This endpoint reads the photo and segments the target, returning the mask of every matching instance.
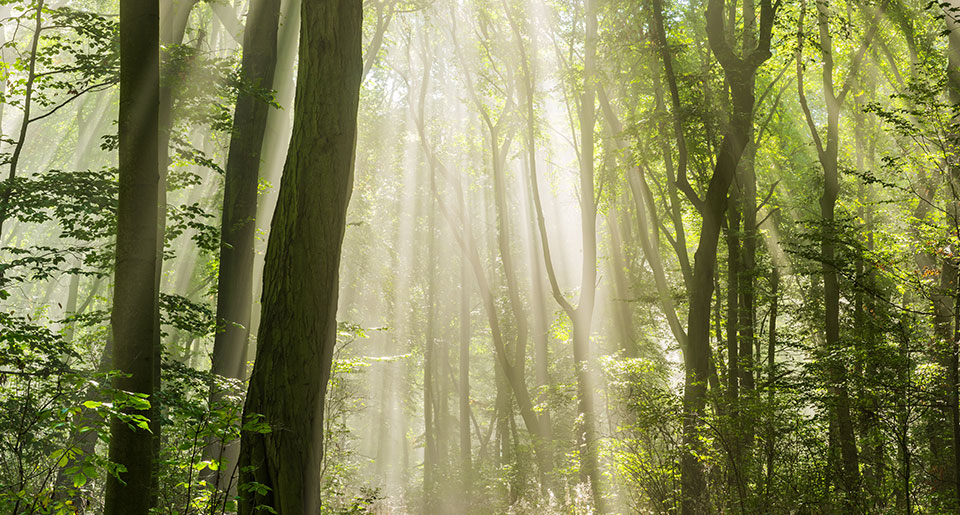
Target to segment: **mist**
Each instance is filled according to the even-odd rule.
[[[0,514],[305,514],[952,513],[960,510],[960,296],[958,292],[960,45],[954,3],[775,0],[499,0],[30,0],[0,6]]]

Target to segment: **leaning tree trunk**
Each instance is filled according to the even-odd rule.
[[[159,174],[158,151],[159,63],[159,4],[154,0],[120,0],[120,47],[121,51],[119,115],[119,193],[115,277],[112,318],[114,341],[114,366],[126,374],[114,379],[114,388],[146,395],[154,403],[154,367],[156,359],[154,341],[157,330],[155,273],[157,258],[157,208]],[[107,475],[104,512],[108,515],[128,515],[147,514],[151,506],[154,451],[151,432],[132,428],[118,418],[112,418],[109,460],[127,467],[118,477]]]
[[[241,502],[241,514],[251,514],[264,504],[283,514],[314,514],[320,510],[318,478],[322,456],[323,401],[330,375],[337,330],[337,312],[340,256],[345,227],[346,210],[352,189],[358,103],[361,74],[362,5],[354,0],[303,2],[299,65],[293,134],[280,188],[265,260],[261,317],[256,358],[244,412],[245,417],[260,415],[272,432],[243,431],[241,439],[240,485],[256,481],[268,489],[251,493]]]

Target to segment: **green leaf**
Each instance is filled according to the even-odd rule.
[[[56,460],[59,468],[65,467],[69,460],[69,458],[65,449],[60,449],[55,451],[51,455],[51,459]]]

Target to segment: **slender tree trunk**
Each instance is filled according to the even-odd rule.
[[[549,346],[550,338],[546,295],[542,272],[543,268],[541,243],[537,236],[536,214],[532,209],[529,215],[528,234],[531,247],[529,256],[531,281],[530,288],[532,319],[532,337],[534,348],[534,379],[539,391],[537,397],[542,400],[547,388],[551,384],[549,370]],[[554,467],[553,425],[550,408],[541,402],[542,409],[539,414],[539,423],[541,431],[539,447],[543,453],[541,472],[540,477],[542,490],[549,489],[552,483],[551,473]],[[532,190],[529,183],[530,170],[528,165],[527,173],[526,192],[532,208]],[[537,159],[533,155],[531,159]]]
[[[437,478],[440,474],[438,439],[439,426],[438,422],[439,416],[436,409],[437,400],[438,366],[436,356],[436,304],[437,244],[435,234],[436,223],[435,216],[435,203],[430,203],[427,228],[428,249],[427,266],[428,282],[426,292],[426,326],[423,343],[424,367],[423,374],[424,443],[423,490],[425,511],[430,512],[437,510]],[[430,179],[432,185],[436,180],[432,173]]]
[[[910,410],[908,399],[911,378],[910,368],[905,366],[902,370],[900,378],[901,384],[899,391],[901,399],[897,404],[897,437],[899,458],[902,465],[902,482],[898,488],[897,503],[898,508],[903,508],[903,512],[909,515],[912,513],[911,498],[911,454],[909,442],[909,426]],[[901,321],[900,331],[901,335],[899,349],[900,358],[906,363],[910,363],[909,352],[909,339],[906,335]]]
[[[250,87],[241,89],[236,105],[225,173],[217,302],[217,327],[211,361],[211,372],[229,378],[244,379],[246,370],[246,353],[250,335],[253,300],[253,272],[258,189],[262,150],[270,107],[265,98],[258,98],[251,90],[272,91],[277,55],[280,0],[254,0],[250,2],[244,36],[240,76]],[[212,442],[206,449],[206,458],[221,461],[217,477],[220,489],[236,483],[232,480],[239,453],[238,441],[224,447],[220,442]],[[212,387],[210,394],[210,406],[220,404],[224,393]]]
[[[766,498],[770,499],[774,470],[775,448],[777,435],[775,426],[776,386],[776,357],[777,335],[777,324],[779,312],[780,274],[775,263],[770,271],[770,315],[767,354],[767,407],[766,454],[766,484],[765,488]]]
[[[509,385],[502,366],[495,358],[495,383],[496,387],[495,408],[496,439],[495,444],[496,463],[500,471],[504,473],[508,470],[513,469],[511,475],[505,477],[503,483],[506,487],[506,496],[501,488],[501,493],[510,505],[517,501],[518,491],[516,480],[516,469],[515,456],[513,452],[513,447],[510,442],[510,419],[513,415],[513,409]]]
[[[727,383],[728,422],[727,437],[729,449],[730,469],[728,473],[728,483],[732,493],[736,492],[739,497],[742,485],[740,475],[743,464],[741,449],[739,384],[741,377],[738,336],[739,312],[739,289],[741,270],[741,250],[740,231],[741,211],[739,186],[735,182],[730,188],[727,210],[727,231],[726,235],[727,245],[726,310],[726,341],[728,358]]]
[[[685,154],[681,152],[681,168],[677,177],[678,185],[697,207],[703,219],[693,269],[687,282],[689,302],[686,345],[682,347],[685,371],[683,405],[683,449],[680,460],[681,478],[681,512],[685,514],[702,513],[710,509],[703,469],[696,452],[701,451],[700,434],[701,419],[705,416],[707,384],[715,374],[711,361],[710,335],[711,301],[714,288],[718,242],[723,216],[727,209],[727,193],[748,140],[753,122],[754,95],[753,86],[756,69],[770,57],[770,35],[777,8],[767,0],[761,1],[760,16],[755,18],[752,1],[743,6],[744,31],[742,55],[738,56],[730,43],[735,26],[725,20],[725,1],[709,0],[706,14],[706,26],[710,47],[722,67],[731,92],[732,110],[704,197],[700,199],[689,185],[685,168]],[[673,78],[671,61],[666,46],[662,7],[658,0],[654,0],[654,21],[668,80]],[[675,112],[679,104],[676,83],[671,80],[671,96]],[[678,112],[674,116],[678,141],[684,141]]]
[[[243,359],[249,338],[253,285],[253,270],[258,181],[264,137],[270,106],[266,100],[253,94],[250,89],[242,89],[237,101],[225,174],[217,305],[217,329],[212,358],[211,372],[231,378],[243,378],[245,365]],[[268,91],[272,89],[277,53],[277,41],[280,0],[253,0],[250,5],[244,37],[241,77],[252,88]]]
[[[154,407],[147,414],[156,418],[155,375],[157,320],[157,292],[155,278],[157,262],[157,203],[159,192],[158,132],[159,88],[159,6],[157,1],[120,0],[120,45],[119,186],[118,225],[112,319],[114,346],[113,365],[126,374],[114,379],[114,388],[146,395]],[[141,429],[131,429],[126,422],[112,418],[109,460],[124,465],[127,471],[118,477],[107,475],[104,512],[108,515],[147,515],[156,493],[153,489],[154,451],[153,435]]]
[[[158,178],[156,206],[157,214],[157,221],[154,231],[156,242],[155,248],[156,256],[154,275],[155,302],[154,311],[156,330],[153,337],[153,387],[155,392],[160,392],[161,384],[163,345],[161,340],[159,295],[162,289],[161,283],[163,272],[167,207],[167,174],[170,161],[169,154],[169,145],[173,124],[173,78],[164,76],[164,68],[161,64],[160,72],[159,89],[157,148]],[[182,3],[170,0],[161,4],[167,12],[159,12],[160,22],[158,26],[161,50],[167,49],[182,42],[190,12],[197,0],[186,0]],[[153,404],[150,428],[153,434],[153,450],[156,460],[160,460],[161,448],[161,417],[159,404]],[[153,509],[159,497],[159,462],[155,462],[154,466],[152,487],[157,493],[151,500]]]
[[[277,201],[279,185],[283,167],[292,133],[296,76],[291,73],[275,73],[273,85],[276,91],[276,101],[280,109],[269,109],[262,147],[260,176],[268,187],[259,195],[257,208],[256,227],[256,234],[269,234],[269,226]],[[301,0],[281,0],[280,25],[278,36],[278,50],[275,69],[282,70],[296,70],[300,24]],[[255,250],[253,273],[254,283],[253,306],[250,325],[250,334],[257,334],[261,315],[260,302],[262,295],[262,282],[266,242],[260,243],[255,238]],[[249,341],[242,360],[245,364],[251,355],[255,354],[256,344]]]
[[[692,278],[692,270],[690,265],[678,186],[680,180],[686,181],[688,161],[688,153],[683,125],[683,114],[676,75],[673,66],[673,57],[666,38],[662,0],[652,0],[653,20],[653,29],[657,52],[660,58],[669,91],[674,137],[677,147],[677,158],[675,167],[670,145],[666,139],[661,138],[661,152],[664,161],[667,184],[667,191],[670,202],[669,215],[676,234],[675,250],[683,276],[685,285],[689,288]],[[666,108],[663,98],[663,90],[659,74],[654,74],[653,91],[657,108],[666,114]],[[668,130],[665,116],[662,130]],[[651,209],[655,209],[652,202],[648,202]],[[651,212],[651,219],[657,218]],[[652,232],[657,232],[655,226]]]
[[[549,382],[548,371],[549,339],[545,296],[541,264],[542,248],[537,236],[536,209],[529,212],[528,235],[532,249],[530,254],[531,294],[531,309],[533,317],[533,331],[535,380],[538,388],[544,388]],[[524,109],[524,135],[526,142],[525,179],[526,193],[531,205],[533,192],[529,179],[537,174],[537,147],[535,110],[536,94],[535,61],[529,59],[518,22],[507,4],[504,4],[510,24],[517,39],[521,62]],[[545,407],[540,413],[539,422],[541,433],[537,438],[541,440],[538,444],[542,454],[540,472],[541,488],[546,489],[551,481],[549,475],[554,465],[552,435],[552,426],[550,410]],[[530,34],[531,46],[536,47],[536,31],[532,29],[528,18],[526,27]]]
[[[506,381],[514,395],[521,416],[527,429],[535,438],[535,454],[541,470],[546,470],[546,464],[550,462],[542,443],[548,441],[541,427],[540,418],[536,412],[529,392],[523,379],[523,372],[511,363],[509,350],[500,322],[499,310],[495,303],[493,293],[474,243],[471,221],[467,212],[462,190],[457,188],[458,211],[456,221],[441,199],[438,191],[434,191],[434,197],[444,217],[454,230],[459,245],[468,258],[472,270],[477,283],[478,291],[490,328],[496,363],[503,370]],[[420,139],[428,158],[431,168],[449,177],[450,175],[430,145],[425,130],[422,113],[419,113],[417,122]],[[542,211],[538,206],[538,221],[542,223]],[[492,244],[488,246],[493,254],[498,245]],[[458,231],[458,220],[460,227]]]
[[[460,457],[460,473],[462,484],[462,490],[467,497],[469,503],[473,490],[473,473],[470,422],[470,345],[471,341],[470,304],[469,266],[465,255],[461,255],[460,272],[460,291],[459,338],[460,342],[459,353],[459,417]]]
[[[318,477],[322,453],[323,403],[330,374],[337,332],[337,307],[341,246],[344,234],[346,210],[352,189],[358,103],[361,74],[362,6],[354,0],[333,0],[329,2],[302,2],[300,53],[293,135],[281,183],[265,261],[261,324],[259,329],[257,354],[244,411],[246,418],[259,414],[271,429],[270,433],[243,431],[241,439],[240,484],[256,481],[270,490],[248,495],[240,504],[241,514],[253,514],[257,506],[266,505],[283,514],[312,514],[321,510]]]
[[[695,258],[688,316],[688,343],[684,358],[685,364],[683,442],[686,449],[681,458],[682,513],[698,513],[707,509],[706,485],[703,470],[697,458],[692,452],[699,448],[700,420],[705,414],[706,389],[710,371],[710,358],[711,352],[709,340],[710,306],[716,265],[717,249],[723,215],[727,207],[727,193],[746,144],[752,122],[754,101],[753,80],[756,69],[769,55],[769,51],[761,48],[747,54],[758,59],[755,65],[748,65],[738,58],[724,64],[725,73],[731,88],[733,107],[731,119],[725,133],[702,206],[702,228]],[[716,40],[722,37],[722,25],[716,26],[717,5],[712,2],[708,14],[708,24],[712,26],[711,45],[723,63],[731,58],[717,48],[722,44]],[[771,21],[774,14],[768,11]],[[767,4],[764,9],[773,9]]]
[[[9,217],[9,202],[13,191],[11,182],[17,175],[20,158],[26,142],[26,138],[30,123],[30,118],[36,78],[36,66],[41,33],[43,26],[43,12],[45,0],[37,0],[35,7],[35,24],[30,46],[30,52],[27,64],[27,76],[24,85],[24,97],[22,103],[23,113],[21,119],[16,142],[10,156],[6,184],[0,183],[0,224],[0,237],[2,237],[4,223]],[[0,269],[0,287],[3,283],[3,273]]]
[[[835,208],[839,190],[839,176],[836,158],[837,154],[837,139],[836,135],[838,110],[829,115],[827,154],[834,157],[823,164],[825,181],[824,192],[821,198],[821,216],[823,223],[821,245],[822,272],[824,280],[825,336],[825,347],[831,354],[840,349],[839,305],[840,293],[838,273],[835,264],[836,252]],[[850,408],[849,392],[846,383],[846,368],[844,362],[835,360],[827,365],[830,383],[828,388],[833,399],[833,407],[837,420],[837,444],[840,448],[844,486],[849,495],[856,496],[859,486],[859,462]]]
[[[686,448],[681,457],[681,476],[683,501],[682,512],[686,514],[701,513],[707,509],[706,485],[702,467],[694,452],[700,448],[700,430],[701,420],[705,415],[705,406],[711,353],[709,339],[710,310],[718,242],[723,214],[726,209],[726,192],[733,178],[736,165],[743,148],[744,131],[733,128],[725,135],[704,204],[702,229],[695,259],[688,317],[688,343],[684,358],[685,365],[683,443]],[[749,94],[751,108],[753,95],[751,90]]]
[[[69,283],[66,303],[64,307],[64,317],[75,316],[78,297],[80,278],[80,274],[71,274]],[[76,323],[72,321],[66,323],[63,334],[63,340],[68,343],[73,341],[76,328]]]
[[[754,396],[756,372],[754,364],[754,348],[757,344],[755,334],[756,307],[755,302],[757,226],[756,177],[754,163],[756,152],[752,125],[748,133],[748,141],[739,165],[741,192],[740,198],[742,223],[739,285],[738,336],[740,348],[738,355],[740,375],[741,417],[740,423],[741,451],[747,457],[753,445],[754,433],[754,413],[757,400]],[[744,477],[744,481],[750,482],[749,477]],[[745,467],[750,467],[751,463],[745,463]]]
[[[836,267],[836,242],[837,236],[835,211],[840,190],[838,164],[839,142],[839,121],[844,98],[849,91],[863,55],[876,29],[876,22],[868,29],[863,46],[851,61],[850,70],[839,91],[835,90],[832,36],[829,29],[829,4],[819,1],[816,5],[820,48],[822,55],[821,81],[827,111],[826,140],[822,141],[809,110],[804,93],[802,66],[799,60],[803,46],[798,46],[798,90],[801,106],[817,150],[824,177],[824,187],[820,202],[821,221],[822,225],[820,246],[822,266],[824,311],[824,351],[833,357],[841,348],[839,315],[840,309],[840,288],[838,271]],[[846,365],[842,358],[831,357],[826,366],[832,426],[836,430],[830,441],[830,455],[839,455],[842,484],[850,508],[859,504],[861,486],[857,443],[850,410],[851,403],[847,383]],[[800,27],[803,31],[804,2],[801,7]]]
[[[598,8],[595,0],[585,0],[585,30],[583,76],[583,89],[580,102],[580,165],[579,184],[581,233],[582,237],[581,286],[577,308],[569,312],[573,328],[573,347],[574,363],[577,380],[578,409],[582,422],[578,435],[580,450],[580,480],[590,482],[594,507],[598,513],[606,513],[598,455],[598,438],[596,416],[596,389],[594,385],[590,338],[596,291],[597,267],[597,210],[594,183],[594,135],[596,112],[596,68],[598,33]]]
[[[614,298],[612,304],[614,321],[620,345],[625,357],[636,358],[639,354],[633,322],[630,294],[625,271],[626,266],[623,254],[623,244],[617,212],[610,210],[606,217],[610,237],[611,271],[614,281]]]
[[[84,164],[84,160],[87,150],[85,143],[88,142],[98,123],[85,123],[83,115],[86,99],[80,99],[77,109],[76,120],[78,129],[77,143],[74,149],[73,161],[72,165],[75,171],[81,170]],[[67,292],[67,296],[63,311],[64,318],[76,315],[81,274],[71,274]],[[63,331],[63,340],[68,343],[72,342],[75,334],[76,323],[71,321],[65,324]],[[0,45],[4,38],[0,37]],[[82,263],[78,259],[77,266]],[[2,119],[2,113],[0,113],[0,119]]]

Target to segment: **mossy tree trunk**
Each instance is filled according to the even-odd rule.
[[[319,476],[322,453],[323,404],[336,341],[340,254],[345,227],[346,210],[352,189],[359,89],[362,70],[361,51],[362,3],[356,0],[332,0],[328,2],[302,2],[300,52],[293,133],[281,182],[265,260],[261,319],[256,356],[244,412],[246,418],[258,414],[271,430],[268,434],[249,430],[242,433],[240,463],[241,514],[255,513],[257,506],[266,505],[283,514],[314,514],[320,510]],[[256,482],[270,490],[244,491],[244,485]]]

